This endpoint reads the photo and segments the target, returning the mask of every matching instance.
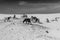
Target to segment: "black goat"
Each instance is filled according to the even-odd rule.
[[[25,18],[23,21],[23,23],[30,24],[32,25],[30,18]]]
[[[16,18],[16,15],[14,15],[13,18]]]

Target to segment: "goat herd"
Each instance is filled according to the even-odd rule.
[[[31,16],[30,18],[25,14],[23,14],[22,18],[24,18],[23,23],[25,24],[32,25],[32,23],[36,23],[43,24],[40,20],[40,19],[35,16]],[[55,20],[50,20],[53,21],[59,21],[56,19],[59,19],[60,17],[56,17]],[[49,23],[50,23],[50,21],[47,17],[46,19],[46,22]],[[6,21],[7,19],[7,21],[11,19],[11,15],[10,17],[7,17]],[[13,18],[16,18],[16,15],[14,15]]]
[[[27,15],[23,15],[23,18],[26,18],[23,20],[23,24],[25,21],[26,24],[30,24],[35,23],[43,24],[40,20],[40,19],[35,16],[31,16],[30,19]],[[50,18],[46,18],[46,23],[50,23],[56,21],[57,23],[59,18],[60,20],[60,17],[56,17],[50,20],[48,19]]]
[[[31,16],[30,18],[26,15],[21,16],[26,19],[23,20],[23,24],[24,23],[32,25],[32,23],[37,23],[42,24],[42,22],[40,22],[39,18],[35,17],[36,16]]]

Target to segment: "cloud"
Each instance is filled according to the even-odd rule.
[[[21,1],[20,0],[19,5],[23,5],[28,3],[24,1]]]

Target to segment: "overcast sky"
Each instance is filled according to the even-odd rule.
[[[56,2],[60,0],[0,0],[0,2],[11,2],[22,1],[31,2],[35,3],[33,2]]]
[[[53,13],[53,12],[60,12],[59,10],[60,10],[60,3],[54,3],[54,2],[59,2],[59,0],[0,0],[0,13],[10,13],[12,9],[15,9],[12,11],[12,13],[16,11],[16,13],[20,12],[20,11],[23,8],[25,13],[25,8],[28,8],[30,10],[30,8],[37,8],[38,11],[34,10],[34,12],[36,12],[36,13],[38,12],[41,13],[41,12],[46,13],[49,12],[50,13],[52,12]],[[41,2],[43,3],[43,2],[45,2],[44,4],[41,4]],[[52,4],[48,2],[52,2]],[[46,3],[47,1],[48,3]],[[35,5],[34,3],[36,3]],[[42,10],[39,10],[42,9]],[[56,9],[56,8],[58,8]],[[14,11],[14,10],[16,10]],[[17,11],[18,10],[18,11]],[[22,12],[23,12],[23,11]]]

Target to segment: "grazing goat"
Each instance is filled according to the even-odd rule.
[[[16,15],[14,15],[13,18],[16,18]]]
[[[32,25],[31,20],[30,18],[26,18],[23,20],[23,24],[24,23]]]
[[[42,22],[40,22],[40,20],[36,17],[31,16],[31,18],[32,22],[42,24]]]
[[[46,22],[49,23],[50,23],[49,19],[47,17]]]
[[[5,18],[4,22],[5,20],[5,22],[10,20],[11,19],[11,15],[10,17]]]

